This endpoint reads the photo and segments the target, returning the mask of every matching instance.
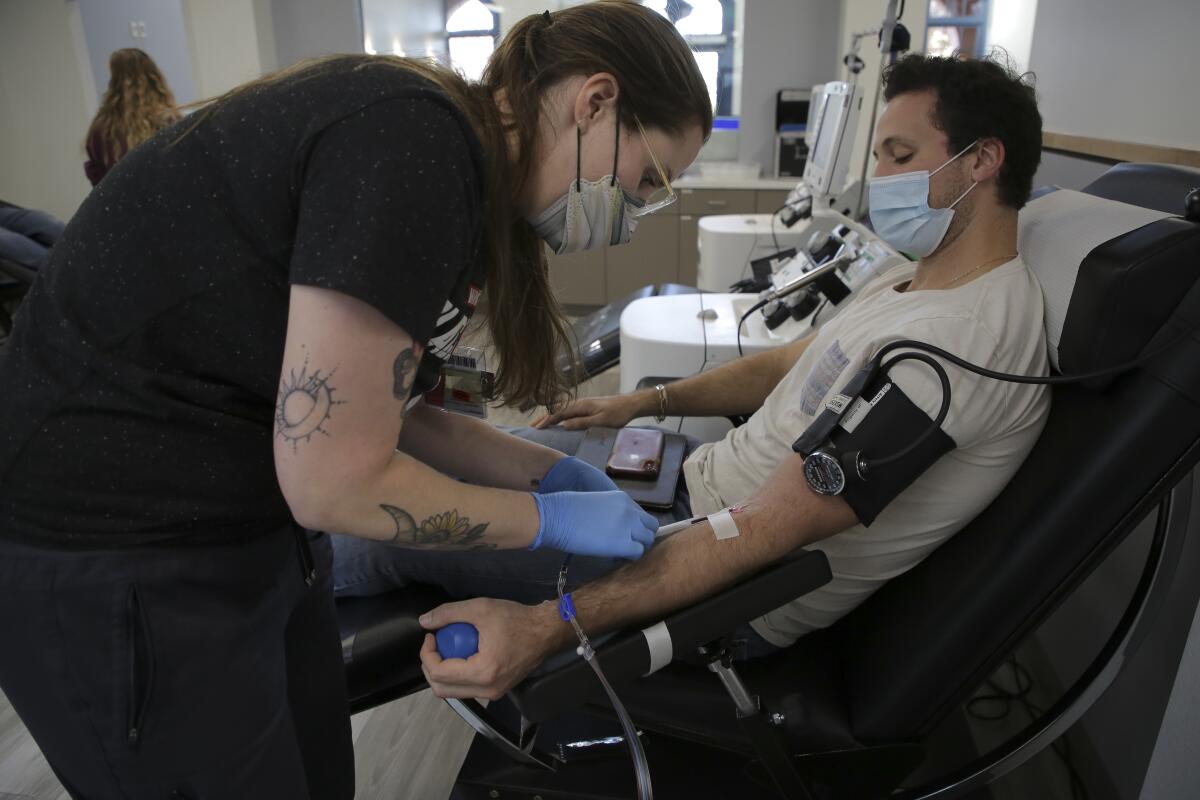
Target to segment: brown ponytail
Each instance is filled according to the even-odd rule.
[[[539,152],[538,134],[544,98],[551,87],[569,77],[607,72],[616,77],[620,91],[621,124],[632,131],[635,114],[647,128],[657,128],[675,136],[698,124],[706,139],[713,122],[708,92],[691,51],[673,26],[658,14],[631,0],[601,1],[526,17],[513,27],[494,52],[479,83],[469,83],[456,73],[429,61],[385,56],[335,56],[304,62],[234,89],[193,115],[192,129],[210,109],[233,95],[346,58],[357,59],[364,65],[387,63],[420,75],[435,84],[465,113],[484,149],[488,164],[484,227],[479,257],[487,266],[486,319],[499,359],[495,391],[510,406],[552,405],[569,392],[568,380],[556,368],[557,353],[571,346],[567,322],[550,286],[544,245],[531,226],[517,215],[513,204],[531,174]],[[502,120],[495,100],[504,97],[508,112]]]
[[[543,244],[526,221],[507,222],[494,211],[511,203],[529,178],[538,157],[538,132],[544,98],[550,88],[568,77],[608,72],[616,78],[620,91],[621,124],[632,131],[635,114],[645,126],[681,136],[690,126],[700,126],[706,139],[712,127],[712,113],[708,91],[689,47],[671,24],[655,12],[629,0],[601,1],[526,17],[511,29],[490,59],[480,83],[490,96],[505,98],[509,113],[504,121],[504,134],[513,133],[518,147],[503,186],[494,186],[489,281],[489,327],[501,361],[496,388],[510,405],[552,404],[568,392],[567,381],[555,368],[556,353],[572,345],[562,311],[550,287]]]

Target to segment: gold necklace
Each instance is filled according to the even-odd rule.
[[[1009,260],[1017,257],[1018,253],[1011,254],[995,258],[985,261],[973,268],[959,275],[945,284],[940,288],[944,289],[948,288],[964,278],[969,276],[978,271],[987,265]]]

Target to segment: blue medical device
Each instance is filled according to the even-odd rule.
[[[437,650],[443,659],[457,658],[466,659],[478,652],[478,630],[473,624],[464,622],[454,622],[440,629],[435,635]]]

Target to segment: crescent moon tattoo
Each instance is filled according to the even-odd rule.
[[[277,434],[290,442],[295,450],[301,441],[308,441],[316,433],[330,435],[322,426],[330,418],[332,407],[345,402],[332,399],[335,390],[328,382],[333,373],[322,375],[320,369],[308,374],[306,364],[297,375],[293,369],[281,383],[277,399],[276,414]]]
[[[380,504],[380,508],[389,514],[395,523],[396,531],[390,542],[396,544],[404,544],[413,542],[416,537],[417,526],[412,516],[399,507],[387,504]]]

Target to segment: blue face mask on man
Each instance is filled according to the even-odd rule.
[[[876,233],[898,251],[923,258],[936,251],[944,238],[954,216],[954,208],[979,182],[975,182],[946,208],[929,208],[930,178],[978,144],[977,139],[932,172],[922,170],[869,179],[869,215]]]

